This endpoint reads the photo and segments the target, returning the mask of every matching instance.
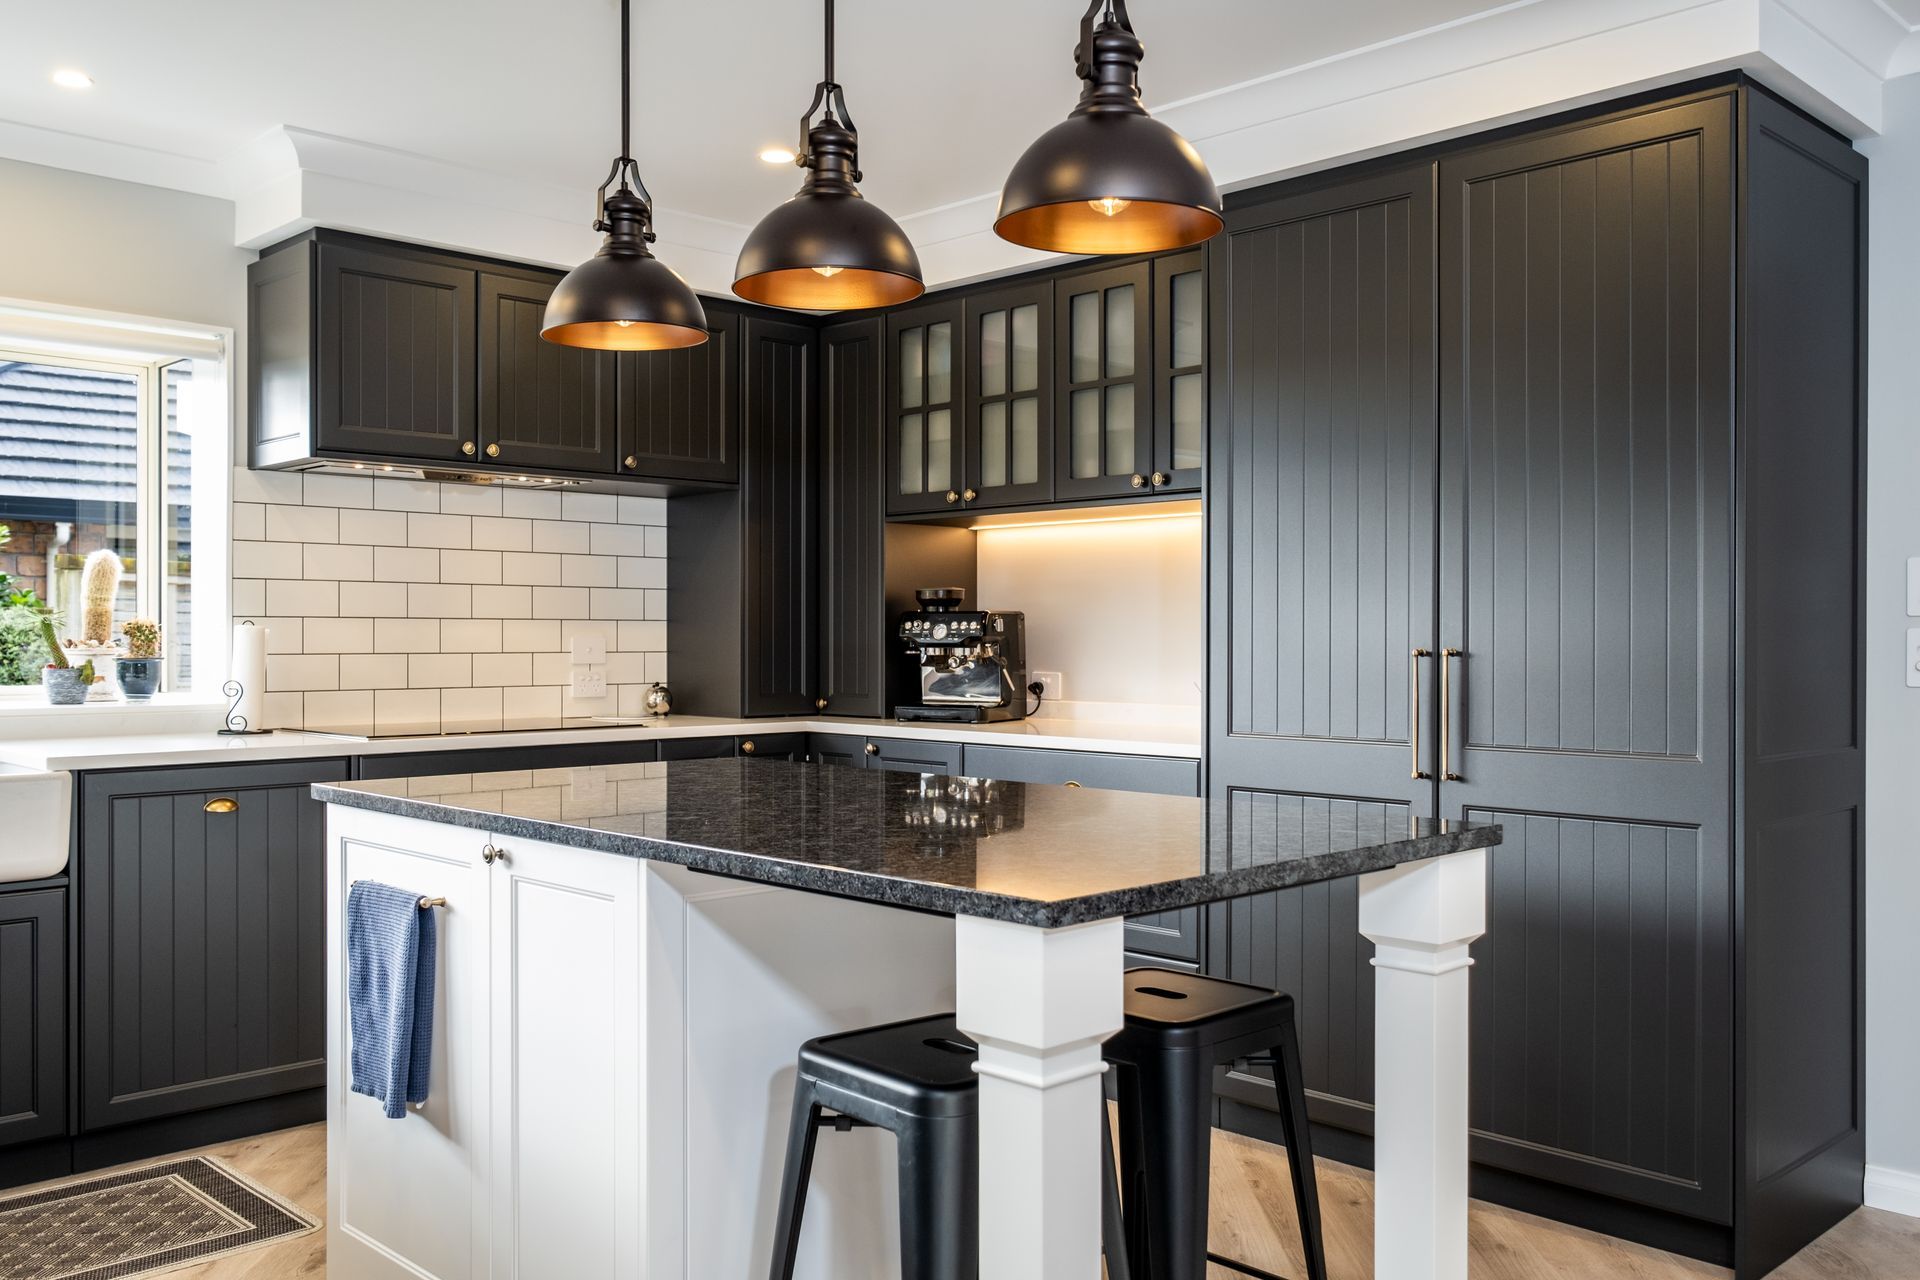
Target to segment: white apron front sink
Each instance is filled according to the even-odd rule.
[[[0,814],[5,814],[7,829],[0,837],[0,883],[29,881],[59,874],[68,863],[72,798],[71,774],[63,771],[42,771],[0,764]]]

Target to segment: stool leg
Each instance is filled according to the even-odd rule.
[[[934,1120],[902,1115],[897,1133],[902,1280],[979,1280],[978,1120],[972,1116]]]
[[[806,1080],[796,1079],[790,1122],[788,1143],[777,1217],[770,1274],[771,1280],[792,1280],[821,1111]]]
[[[1274,1049],[1274,1070],[1283,1134],[1287,1149],[1307,1271],[1307,1280],[1327,1280],[1318,1193],[1297,1031],[1291,1015],[1280,1024],[1280,1044]]]
[[[1127,1203],[1128,1226],[1136,1244],[1145,1246],[1134,1251],[1130,1259],[1134,1275],[1152,1280],[1204,1280],[1206,1274],[1211,1131],[1212,1063],[1190,1052],[1173,1052],[1147,1056],[1135,1065],[1141,1139],[1130,1173],[1129,1190],[1139,1187],[1139,1200]]]
[[[1127,1260],[1128,1241],[1116,1173],[1111,1128],[1107,1107],[1103,1101],[1099,1115],[1101,1142],[1103,1221],[1102,1241],[1106,1280],[1131,1280],[1131,1270]]]

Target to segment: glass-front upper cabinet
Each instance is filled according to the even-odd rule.
[[[960,505],[966,481],[962,466],[960,373],[964,342],[962,306],[957,302],[941,302],[901,309],[888,316],[887,424],[889,492],[888,513],[895,514],[942,510]]]
[[[1205,366],[1206,296],[1205,255],[1200,249],[1159,258],[1154,264],[1155,421],[1151,486],[1157,492],[1197,491],[1200,487],[1206,444],[1206,389]]]
[[[971,348],[967,361],[964,504],[975,507],[1044,502],[1053,497],[1053,459],[1052,455],[1053,385],[1052,285],[1050,280],[973,296],[966,301],[966,326]]]
[[[1151,264],[1142,262],[1061,278],[1055,282],[1056,337],[1058,357],[1055,497],[1064,500],[1133,494],[1151,489],[1154,358],[1151,342]]]

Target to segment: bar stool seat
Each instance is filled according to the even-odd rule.
[[[1242,1061],[1273,1068],[1309,1280],[1326,1280],[1318,1197],[1292,997],[1265,989],[1175,970],[1140,968],[1125,972],[1124,1028],[1105,1043],[1104,1055],[1117,1071],[1127,1252],[1133,1275],[1144,1280],[1202,1280],[1206,1273],[1214,1068]]]
[[[978,1280],[978,1079],[973,1070],[978,1047],[959,1031],[952,1013],[871,1027],[812,1039],[800,1048],[770,1276],[775,1280],[792,1280],[817,1136],[821,1128],[879,1127],[892,1131],[897,1138],[902,1277],[906,1280]],[[1114,1280],[1127,1278],[1113,1160],[1104,1105],[1099,1118],[1103,1141],[1103,1232],[1111,1259],[1107,1275]]]

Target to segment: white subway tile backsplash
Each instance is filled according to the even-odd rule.
[[[304,576],[309,579],[366,580],[373,575],[373,548],[364,546],[310,543],[305,545]]]
[[[560,521],[536,520],[532,524],[531,539],[531,549],[536,552],[553,552],[575,554],[587,554],[590,549],[590,525]]]
[[[269,630],[268,727],[420,732],[524,726],[564,716],[640,713],[645,683],[665,676],[666,500],[438,484],[371,476],[294,474],[235,472],[232,547],[234,612]],[[596,634],[606,646],[607,697],[575,700],[569,695],[574,637]]]

